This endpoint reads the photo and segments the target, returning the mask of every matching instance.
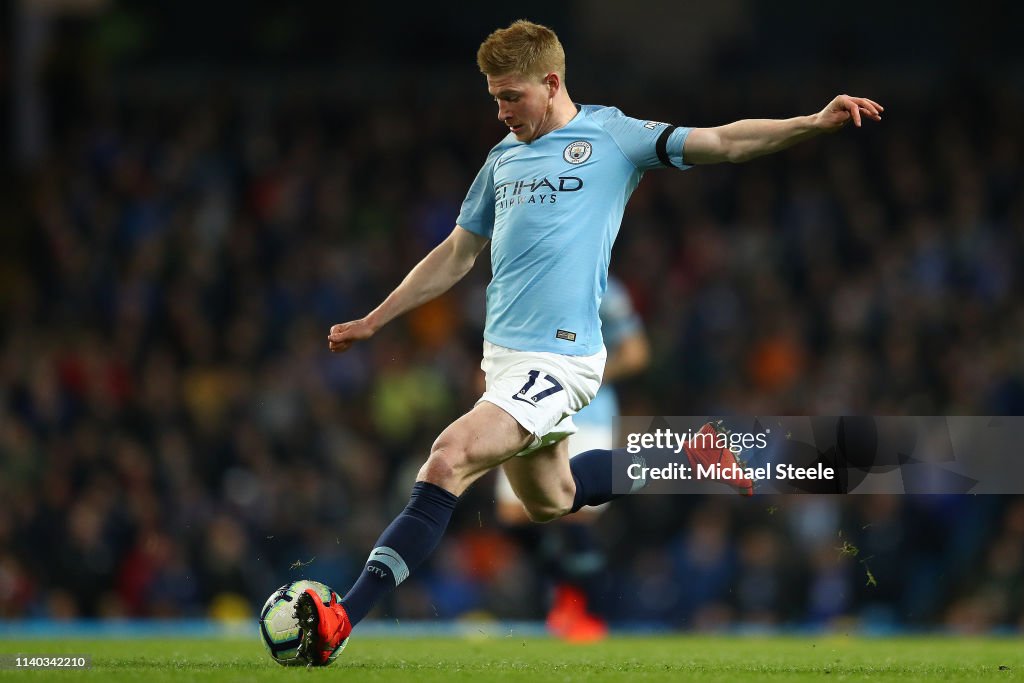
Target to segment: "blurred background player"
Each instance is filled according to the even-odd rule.
[[[509,528],[512,535],[531,552],[539,552],[542,570],[555,585],[547,621],[548,630],[558,636],[577,643],[598,640],[607,635],[607,622],[594,609],[605,586],[606,560],[604,552],[591,527],[607,505],[585,508],[553,525],[539,526],[532,524],[503,471],[499,468],[496,483],[498,519]],[[569,449],[572,456],[594,449],[611,449],[613,445],[613,420],[619,413],[619,403],[614,383],[642,372],[650,363],[650,346],[640,318],[634,309],[628,291],[618,279],[610,275],[607,289],[599,310],[604,340],[608,353],[602,386],[592,402],[573,418],[579,431],[569,438]]]

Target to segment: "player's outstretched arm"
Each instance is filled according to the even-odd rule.
[[[852,120],[855,126],[860,127],[864,117],[880,122],[883,106],[869,99],[840,94],[816,114],[779,120],[767,119],[755,119],[743,120],[713,128],[694,128],[684,142],[683,159],[687,164],[706,164],[724,162],[741,162],[785,149],[799,142],[823,133],[838,131]]]
[[[466,230],[457,225],[451,234],[416,265],[393,292],[380,305],[364,318],[331,326],[328,339],[331,352],[343,352],[349,349],[353,343],[370,338],[382,327],[396,317],[444,293],[469,272],[478,256],[489,240]]]

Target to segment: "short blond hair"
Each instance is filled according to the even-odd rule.
[[[509,74],[524,76],[546,75],[551,72],[557,72],[564,82],[565,74],[565,56],[563,48],[555,32],[550,28],[524,20],[517,20],[508,27],[494,31],[480,46],[477,53],[477,63],[482,73],[491,76],[501,76]]]

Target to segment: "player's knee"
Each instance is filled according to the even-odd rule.
[[[457,439],[442,435],[433,444],[429,457],[421,469],[419,479],[450,489],[460,479],[467,468],[469,457],[468,451],[464,444]]]

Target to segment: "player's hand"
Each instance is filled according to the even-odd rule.
[[[330,329],[328,339],[330,352],[340,353],[346,351],[356,342],[372,337],[376,331],[363,319],[333,325]]]
[[[881,105],[867,98],[857,97],[846,95],[840,95],[835,98],[820,112],[816,116],[818,125],[824,132],[832,132],[840,129],[852,120],[855,126],[860,127],[864,116],[876,121],[881,121],[881,114],[884,109]]]

